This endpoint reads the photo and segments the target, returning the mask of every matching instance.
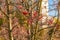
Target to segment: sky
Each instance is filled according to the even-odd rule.
[[[52,1],[54,0],[48,0],[48,4],[49,10],[52,9],[57,8],[54,6],[50,6],[55,3]],[[53,10],[48,13],[50,16],[57,16],[58,14],[57,10]],[[57,1],[56,2],[57,4]]]

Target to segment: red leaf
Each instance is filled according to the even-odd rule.
[[[2,18],[3,17],[1,13],[0,14],[0,18]]]
[[[29,18],[28,23],[31,24],[32,22],[31,18],[30,20]]]
[[[39,16],[38,20],[39,20],[44,16]]]
[[[53,22],[53,20],[49,20],[48,23],[48,24],[52,24]]]
[[[19,9],[22,9],[23,7],[24,6],[21,5],[17,6]]]

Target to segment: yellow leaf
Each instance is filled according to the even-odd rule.
[[[5,40],[5,38],[4,37],[0,37],[0,40]]]
[[[56,23],[57,21],[57,17],[55,17],[53,21],[53,23]]]

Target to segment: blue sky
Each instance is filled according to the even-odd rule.
[[[48,0],[49,10],[52,9],[56,8],[54,7],[56,6],[50,6],[54,3],[53,0]],[[52,16],[57,16],[58,15],[57,10],[53,10],[49,12],[49,15]],[[57,1],[56,2],[57,4]]]

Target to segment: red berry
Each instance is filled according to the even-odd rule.
[[[34,17],[36,17],[38,13],[37,11],[34,11],[33,14]]]
[[[27,10],[23,10],[22,14],[23,12],[23,15],[27,15],[28,13],[28,11]]]

